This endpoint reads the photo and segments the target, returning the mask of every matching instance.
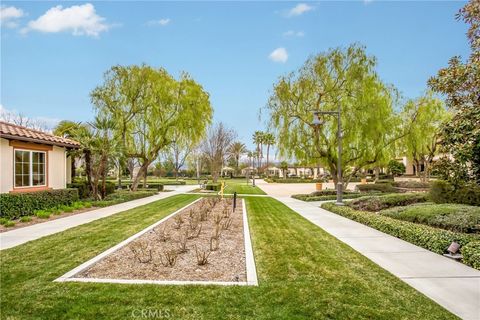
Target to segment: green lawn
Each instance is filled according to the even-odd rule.
[[[252,184],[252,180],[247,186],[246,179],[228,179],[224,180],[226,184],[226,189],[225,187],[224,193],[228,194],[232,194],[237,191],[237,194],[256,194],[265,195],[265,192],[262,190],[257,186],[253,187]],[[218,180],[221,181],[223,180]]]
[[[138,315],[138,310],[146,309],[169,315],[171,319],[398,319],[454,319],[454,316],[424,296],[275,200],[270,198],[246,197],[260,287],[182,286],[132,285],[80,283],[53,283],[54,279],[177,209],[196,199],[197,195],[179,195],[121,213],[10,249],[0,252],[1,288],[1,319],[136,319],[131,315]]]

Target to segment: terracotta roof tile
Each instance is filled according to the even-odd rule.
[[[0,137],[13,140],[12,139],[46,144],[53,145],[77,148],[81,145],[77,141],[57,136],[51,134],[21,126],[1,121],[0,122]]]

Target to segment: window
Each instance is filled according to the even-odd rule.
[[[14,171],[15,181],[15,187],[23,187],[46,186],[46,153],[42,151],[15,150],[15,167]]]

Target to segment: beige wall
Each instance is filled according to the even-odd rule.
[[[0,138],[0,193],[3,193],[11,191],[13,187],[13,147],[9,147],[9,140]]]
[[[47,160],[48,163],[47,174],[48,187],[55,189],[66,188],[66,153],[65,148],[54,146],[52,151],[48,151]],[[13,190],[13,147],[9,145],[9,140],[0,138],[0,193],[5,193]]]

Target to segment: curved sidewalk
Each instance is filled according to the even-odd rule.
[[[417,246],[364,225],[328,211],[306,202],[287,197],[280,197],[275,198],[327,232],[348,245],[380,266],[459,317],[463,319],[480,320],[480,271]]]
[[[11,248],[36,239],[56,233],[112,215],[121,212],[166,198],[193,190],[198,187],[195,185],[184,185],[180,186],[168,186],[175,191],[160,193],[156,195],[126,202],[115,205],[94,210],[79,214],[73,215],[67,217],[36,224],[6,232],[0,233],[0,250]]]

